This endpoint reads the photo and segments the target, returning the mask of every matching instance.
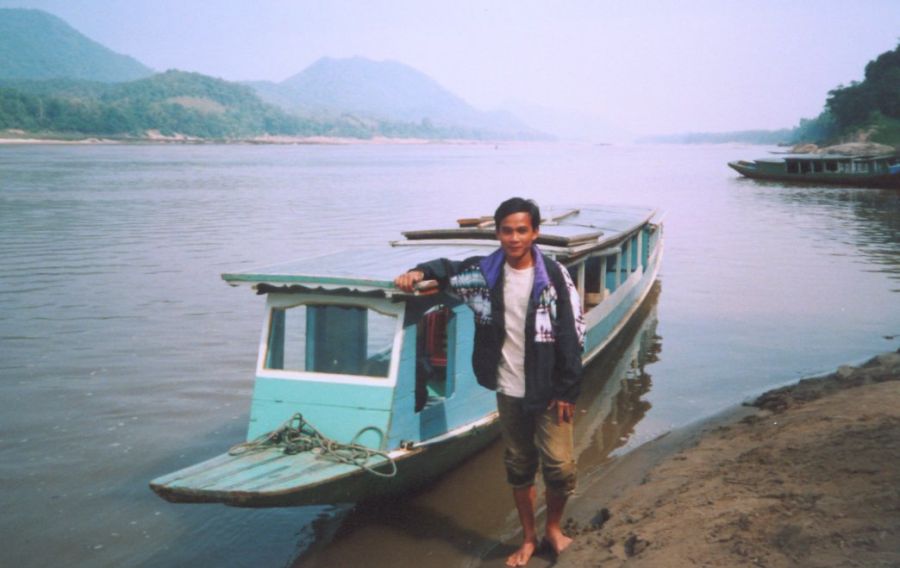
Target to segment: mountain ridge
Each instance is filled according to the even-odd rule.
[[[50,79],[67,78],[109,82],[117,82],[139,79],[153,74],[153,70],[129,56],[117,53],[82,34],[61,19],[49,13],[34,9],[0,8],[0,79]]]
[[[375,61],[364,57],[336,58],[326,56],[281,82],[250,82],[264,100],[303,115],[328,116],[352,114],[362,118],[476,130],[516,137],[537,138],[546,137],[508,112],[500,111],[489,112],[476,109],[423,72],[403,63],[391,60]]]
[[[226,139],[266,136],[316,136],[366,139],[375,137],[396,138],[496,140],[532,140],[549,138],[508,113],[479,111],[420,71],[397,61],[376,62],[363,57],[343,58],[324,57],[282,82],[232,82],[192,72],[173,70],[158,74],[129,56],[117,54],[80,33],[60,18],[39,10],[0,8],[0,129],[40,132],[51,138],[54,133],[97,135],[134,138],[156,130],[167,136]]]

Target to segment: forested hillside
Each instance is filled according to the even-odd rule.
[[[36,10],[12,9],[0,9],[0,79],[43,79],[66,78],[106,82],[127,81],[149,76],[154,72],[133,58],[116,53],[84,36],[62,20],[48,13]]]
[[[510,116],[478,111],[420,72],[397,62],[373,62],[359,57],[345,60],[325,58],[281,84],[262,82],[239,84],[195,73],[173,70],[156,74],[132,58],[115,53],[84,36],[57,17],[38,10],[0,9],[0,129],[47,137],[101,136],[123,138],[146,138],[149,134],[207,139],[244,139],[271,136],[322,136],[360,138],[385,137],[439,139],[514,139],[543,137]]]
[[[173,70],[136,81],[114,84],[63,79],[43,81],[0,81],[0,130],[14,129],[52,137],[57,134],[73,136],[84,135],[111,137],[142,138],[151,130],[167,136],[177,135],[206,139],[244,139],[270,135],[279,136],[323,136],[367,139],[377,136],[404,138],[455,138],[478,139],[503,137],[484,129],[436,125],[426,121],[413,123],[358,117],[347,113],[328,116],[308,117],[289,113],[271,104],[262,101],[252,88],[199,74]]]
[[[866,65],[863,81],[839,86],[829,92],[825,107],[818,117],[811,119],[803,119],[793,133],[791,141],[796,143],[811,142],[826,144],[865,140],[900,147],[900,45],[892,51],[885,52]]]
[[[840,86],[830,92],[826,105],[827,116],[820,118],[831,122],[835,135],[841,137],[852,137],[859,132],[869,133],[870,140],[900,146],[900,44],[893,51],[885,52],[865,66],[864,81],[852,83],[848,86]]]
[[[241,137],[262,134],[296,134],[312,127],[261,101],[250,88],[194,73],[170,71],[144,79],[125,83],[109,84],[69,81],[7,83],[0,88],[0,128],[7,129],[104,135],[123,135],[142,136],[149,130],[159,130],[162,134],[218,138]]]

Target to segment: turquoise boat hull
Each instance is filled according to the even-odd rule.
[[[163,498],[174,503],[219,503],[239,507],[277,507],[358,502],[376,497],[384,498],[420,487],[456,466],[494,440],[499,432],[495,412],[480,425],[441,443],[396,452],[391,456],[396,466],[396,474],[390,477],[381,477],[357,466],[333,462],[311,452],[288,455],[278,448],[270,448],[257,452],[235,456],[225,454],[153,481],[150,486]],[[378,456],[366,465],[377,472],[388,474],[393,468],[386,458]]]
[[[394,289],[389,278],[419,261],[438,256],[464,258],[496,247],[496,242],[479,242],[485,230],[417,232],[408,237],[415,243],[386,250],[363,276],[345,269],[337,255],[223,276],[230,284],[251,286],[267,295],[266,317],[263,326],[247,443],[279,429],[291,416],[299,414],[331,441],[358,444],[373,451],[364,465],[343,463],[316,450],[287,455],[278,447],[259,448],[237,455],[225,454],[153,480],[149,486],[164,499],[177,503],[219,503],[241,507],[275,507],[355,502],[404,492],[433,480],[483,448],[498,436],[495,395],[478,385],[471,367],[474,321],[467,306],[443,293],[423,297],[411,296]],[[541,227],[548,240],[541,248],[567,266],[577,287],[586,313],[585,363],[598,356],[632,318],[656,281],[662,257],[662,222],[656,211],[637,208],[570,210],[559,217],[572,225]],[[443,334],[433,335],[423,322],[439,321]],[[304,347],[293,350],[287,338],[301,336]],[[304,323],[292,324],[296,313],[302,314]]]

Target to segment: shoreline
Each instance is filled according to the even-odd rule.
[[[555,560],[545,549],[531,558],[528,568],[660,567],[703,566],[714,568],[753,566],[788,568],[799,566],[900,566],[900,350],[879,355],[858,366],[843,365],[830,374],[806,379],[768,391],[753,400],[676,429],[620,455],[596,473],[579,480],[579,487],[566,509],[564,529],[575,542]],[[505,566],[505,559],[520,537],[517,533],[509,542],[499,543],[468,565],[489,568]]]
[[[900,364],[900,351],[880,355],[857,367],[841,366],[836,372],[766,392],[754,401],[661,436],[622,456],[583,485],[567,510],[567,529],[576,540],[554,565],[562,567],[613,566],[839,566],[900,565]],[[549,566],[548,559],[536,557],[529,566]]]
[[[414,138],[391,138],[380,136],[369,138],[357,138],[326,136],[294,136],[266,135],[244,138],[225,139],[213,138],[202,138],[180,135],[167,136],[157,132],[150,132],[144,137],[107,137],[96,136],[72,137],[48,135],[45,137],[32,133],[13,131],[0,131],[0,146],[7,145],[153,145],[162,144],[193,145],[336,145],[340,146],[353,145],[420,145],[439,144],[462,145],[486,145],[534,143],[543,141],[519,140],[438,139]]]

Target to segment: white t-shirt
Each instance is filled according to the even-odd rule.
[[[503,292],[504,302],[505,336],[498,368],[498,390],[508,396],[521,398],[525,396],[525,373],[524,369],[525,349],[525,323],[529,299],[533,286],[534,266],[524,269],[514,269],[504,262],[504,281]]]

